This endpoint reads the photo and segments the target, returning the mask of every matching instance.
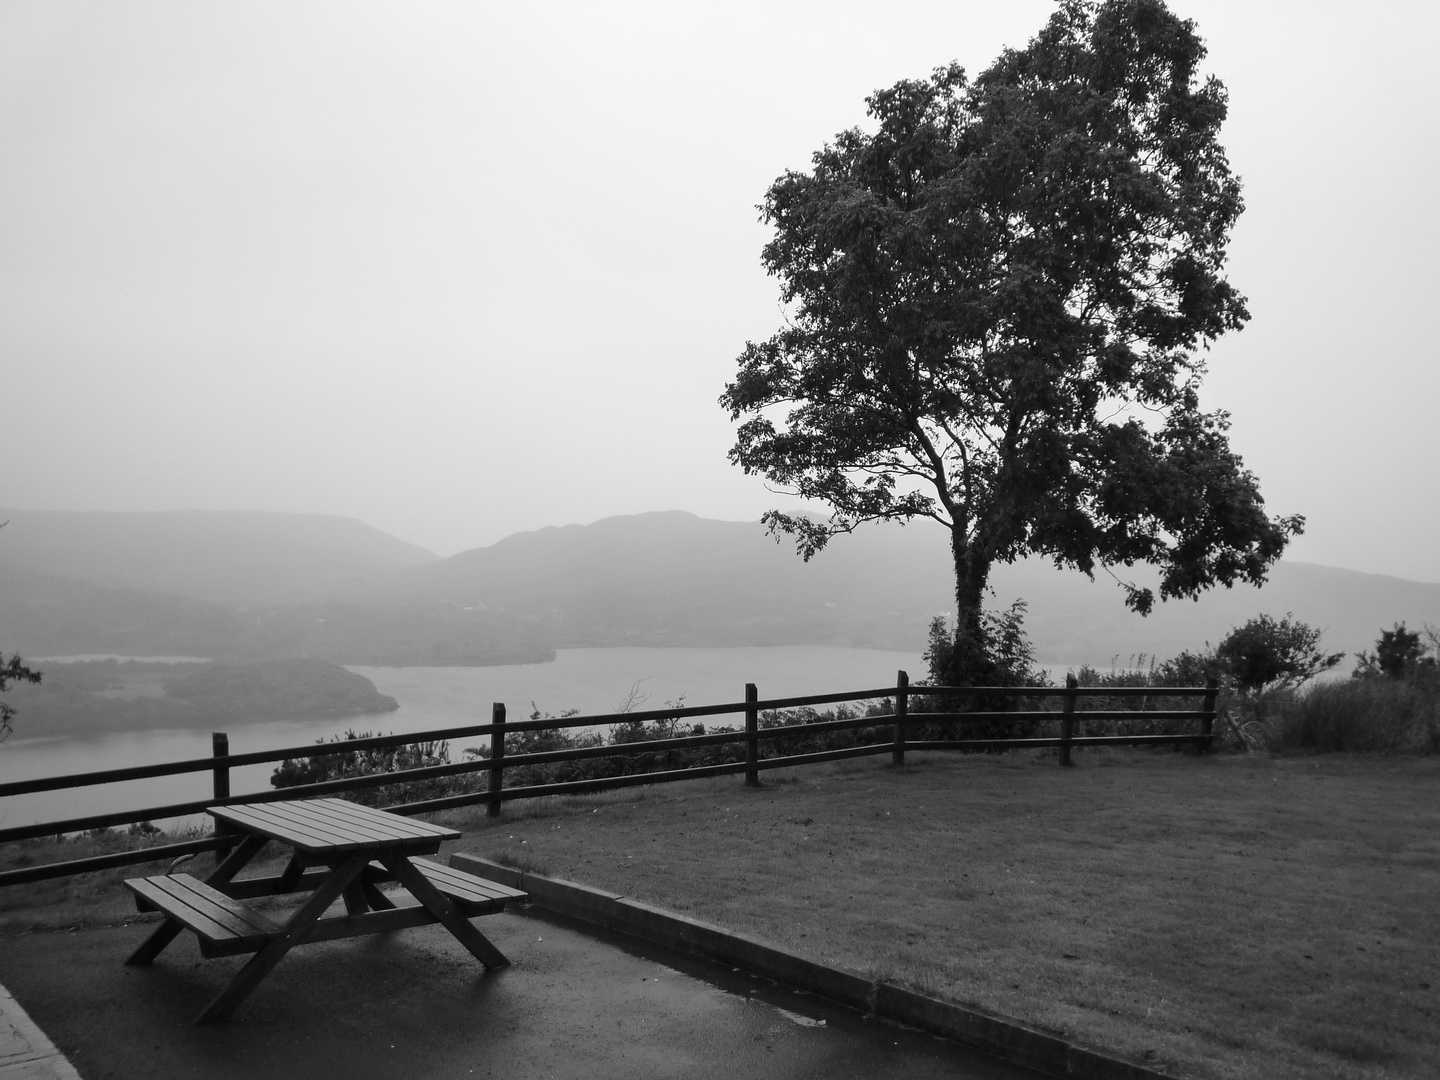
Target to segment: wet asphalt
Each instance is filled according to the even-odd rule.
[[[299,947],[290,953],[227,1023],[195,1028],[191,1019],[243,963],[244,958],[204,959],[186,932],[149,968],[127,968],[121,962],[154,924],[149,921],[99,929],[30,933],[0,938],[0,980],[87,1080],[289,1077],[406,1080],[453,1078],[834,1078],[900,1077],[1020,1080],[1037,1076],[922,1033],[872,1020],[846,1007],[717,965],[622,937],[599,937],[534,910],[483,917],[476,924],[511,958],[512,967],[488,973],[439,926]]]

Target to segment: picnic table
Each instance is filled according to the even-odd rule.
[[[306,801],[253,803],[210,808],[209,814],[237,837],[237,844],[204,881],[187,874],[176,873],[126,880],[140,909],[163,911],[166,919],[125,962],[132,965],[149,963],[184,929],[195,931],[204,957],[254,953],[229,984],[197,1017],[196,1024],[224,1019],[249,995],[290,949],[298,945],[440,922],[487,968],[508,966],[508,959],[468,920],[473,917],[502,910],[507,902],[527,898],[523,892],[414,856],[437,853],[442,841],[459,838],[459,831],[338,799],[324,798]],[[293,853],[283,873],[275,876],[237,879],[237,875],[271,840],[289,846]],[[245,902],[249,898],[304,891],[311,893],[282,923]],[[417,903],[398,904],[377,886],[397,881]],[[326,916],[327,910],[342,897],[346,914]]]

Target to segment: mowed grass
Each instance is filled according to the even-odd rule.
[[[499,820],[471,810],[450,817],[467,831],[459,848],[632,896],[791,947],[809,956],[1062,1031],[1083,1043],[1120,1052],[1184,1077],[1440,1077],[1440,759],[1348,757],[1272,758],[1136,752],[1077,753],[1077,768],[1060,770],[1051,756],[921,756],[900,770],[874,760],[768,774],[758,790],[726,777],[582,799],[508,804]]]

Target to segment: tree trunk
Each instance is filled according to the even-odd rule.
[[[955,650],[952,663],[953,678],[960,679],[954,685],[973,684],[973,674],[982,668],[986,650],[982,620],[983,600],[990,568],[990,560],[979,555],[960,530],[952,530],[951,539],[955,569],[957,617],[955,631]]]

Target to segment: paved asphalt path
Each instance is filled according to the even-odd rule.
[[[197,1028],[190,1021],[241,964],[244,958],[203,959],[187,931],[150,968],[125,968],[122,961],[154,924],[148,921],[101,929],[30,933],[0,938],[0,980],[87,1080],[288,1077],[405,1080],[572,1078],[951,1078],[1033,1080],[1034,1075],[967,1052],[953,1043],[864,1018],[853,1010],[721,967],[620,938],[598,939],[551,918],[505,913],[477,923],[513,961],[511,968],[487,974],[440,926],[300,947],[289,954],[227,1023]]]

